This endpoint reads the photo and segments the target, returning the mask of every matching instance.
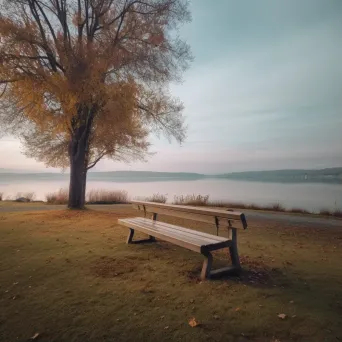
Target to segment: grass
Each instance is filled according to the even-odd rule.
[[[320,215],[327,216],[332,216],[340,218],[342,218],[342,212],[341,210],[337,210],[333,211],[326,209],[321,209],[319,213]]]
[[[342,218],[342,210],[336,210],[332,212],[330,212],[330,215],[337,217]]]
[[[298,214],[310,214],[310,212],[304,209],[295,207],[291,209],[290,208],[290,212]]]
[[[127,230],[117,224],[117,219],[139,214],[129,206],[117,205],[110,211],[88,210],[79,212],[63,210],[57,211],[15,213],[0,213],[0,308],[0,341],[26,341],[36,333],[40,334],[38,340],[45,341],[209,341],[337,341],[342,339],[342,329],[340,322],[342,311],[342,231],[337,229],[316,229],[309,227],[284,226],[275,221],[250,221],[248,230],[239,232],[239,250],[244,271],[240,277],[201,282],[197,279],[203,258],[198,254],[163,242],[141,245],[125,245]],[[189,221],[160,217],[168,222],[214,233],[214,229]],[[213,265],[217,267],[225,264],[226,256],[219,252]],[[194,317],[200,326],[192,328],[188,323]],[[285,320],[278,318],[280,313],[286,314]]]
[[[67,204],[68,202],[69,193],[68,189],[64,189],[62,188],[57,191],[58,192],[48,193],[46,196],[46,202],[49,204]]]
[[[204,206],[209,205],[209,195],[200,195],[190,194],[192,195],[188,195],[184,196],[184,195],[179,196],[175,196],[174,199],[173,204],[180,205],[187,205]]]
[[[16,202],[19,198],[23,198],[25,199],[29,202],[35,201],[34,200],[36,196],[34,192],[27,192],[21,193],[23,192],[18,192],[15,197]]]
[[[218,207],[225,207],[242,209],[257,210],[275,211],[280,212],[284,212],[289,211],[279,203],[275,203],[267,205],[246,204],[245,204],[238,202],[215,201],[208,201],[207,205],[209,206]],[[300,208],[303,212],[305,211],[301,209]]]
[[[117,204],[128,203],[128,194],[127,192],[122,190],[113,191],[101,189],[99,190],[92,190],[87,193],[87,203],[92,204]]]
[[[145,201],[159,203],[163,203],[163,204],[167,202],[167,198],[168,199],[166,195],[158,193],[156,193],[149,197],[145,197],[141,200]]]
[[[8,196],[7,196],[5,200],[4,196],[4,192],[0,192],[0,201],[6,200],[7,201],[14,201],[21,202],[17,200],[21,199],[19,198],[23,198],[27,201],[25,201],[22,203],[29,202],[34,202],[36,195],[34,192],[17,192],[17,193],[14,197]]]
[[[128,193],[123,190],[112,191],[110,190],[98,189],[96,190],[90,190],[86,196],[86,200],[88,204],[117,204],[128,203]],[[68,189],[60,189],[59,191],[52,193],[48,193],[46,196],[46,202],[49,204],[67,204],[68,202],[69,193]]]

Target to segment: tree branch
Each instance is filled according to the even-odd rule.
[[[91,164],[87,166],[86,170],[88,170],[95,166],[107,153],[105,150],[104,151],[100,153],[100,154]]]

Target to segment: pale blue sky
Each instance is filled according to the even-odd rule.
[[[133,163],[129,165],[105,160],[98,164],[97,170],[120,170],[191,171],[209,173],[250,170],[293,168],[320,168],[342,165],[342,0],[217,0],[192,0],[191,7],[193,21],[182,28],[181,35],[191,46],[195,61],[186,73],[182,84],[172,86],[172,92],[184,101],[186,121],[189,128],[187,141],[181,147],[174,141],[170,143],[165,139],[153,138],[153,151],[158,152],[145,163]],[[26,158],[20,154],[20,143],[12,139],[0,140],[0,167],[42,170],[44,166]]]

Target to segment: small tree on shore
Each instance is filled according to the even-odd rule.
[[[151,132],[163,133],[181,142],[185,136],[181,102],[169,94],[168,87],[170,82],[179,81],[191,58],[188,45],[177,37],[178,25],[190,19],[187,1],[173,0],[0,0],[1,9],[0,18],[0,117],[2,124],[20,136],[23,140],[27,155],[54,167],[70,167],[69,208],[84,208],[87,171],[105,157],[120,160],[143,158],[149,150],[148,138]]]

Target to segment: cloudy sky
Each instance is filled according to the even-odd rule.
[[[182,84],[172,86],[172,92],[184,102],[186,121],[189,128],[187,140],[182,146],[164,139],[152,138],[154,156],[149,158],[148,162],[126,164],[104,160],[98,164],[97,171],[112,170],[191,171],[206,173],[253,170],[293,168],[322,168],[342,165],[342,0],[214,0],[193,0],[191,6],[193,21],[181,29],[181,36],[190,43],[195,60],[190,70],[186,73]],[[45,166],[23,156],[19,142],[11,137],[0,140],[0,168],[23,169],[53,171]]]

